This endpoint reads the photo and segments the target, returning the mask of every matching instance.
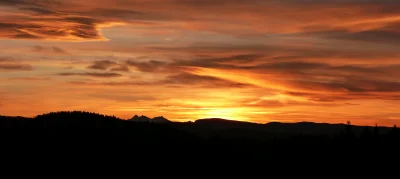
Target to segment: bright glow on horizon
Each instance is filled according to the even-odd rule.
[[[175,121],[185,121],[206,118],[217,118],[264,123],[272,121],[292,122],[301,121],[340,123],[349,121],[357,125],[400,125],[400,113],[396,107],[400,105],[400,54],[400,12],[393,10],[400,6],[400,2],[384,0],[378,2],[373,0],[358,1],[352,0],[337,2],[329,1],[313,2],[301,0],[264,1],[250,0],[245,3],[235,0],[198,1],[176,0],[172,1],[158,0],[134,1],[112,0],[59,0],[56,5],[40,0],[35,1],[0,2],[0,47],[2,51],[0,58],[0,115],[33,116],[54,111],[79,110],[111,115],[126,119],[135,115],[162,116]]]

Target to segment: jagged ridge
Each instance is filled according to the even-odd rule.
[[[142,115],[140,116],[136,115],[130,119],[127,120],[129,121],[138,122],[155,123],[169,123],[172,122],[162,116],[154,117],[155,118],[150,118],[146,116]]]

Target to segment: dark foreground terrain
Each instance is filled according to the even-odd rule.
[[[300,123],[278,123],[258,124],[218,119],[203,119],[192,122],[171,122],[162,117],[151,119],[144,116],[136,116],[130,120],[122,120],[115,117],[86,112],[59,112],[40,115],[34,118],[12,117],[0,116],[0,137],[2,150],[19,151],[25,154],[29,152],[47,156],[52,155],[60,157],[78,156],[82,155],[100,158],[109,157],[125,159],[123,158],[132,157],[136,159],[163,159],[193,161],[207,161],[250,160],[269,161],[276,159],[299,157],[306,161],[310,156],[321,157],[325,160],[329,158],[338,160],[337,156],[349,155],[356,156],[377,156],[384,157],[399,154],[400,132],[396,127],[360,126],[354,126],[350,124],[321,124],[304,122]]]

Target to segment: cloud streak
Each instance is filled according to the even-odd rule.
[[[123,75],[116,73],[102,73],[92,72],[78,73],[74,73],[67,72],[63,73],[59,73],[56,75],[63,76],[84,76],[93,77],[104,78],[108,78],[119,77]]]
[[[0,47],[3,53],[0,59],[1,82],[0,90],[11,99],[19,99],[2,105],[8,114],[17,114],[18,110],[36,112],[45,110],[28,106],[26,100],[41,100],[46,109],[75,108],[104,111],[124,117],[131,117],[132,113],[141,113],[149,115],[170,115],[170,119],[185,120],[208,116],[247,120],[271,121],[292,119],[296,121],[316,118],[330,122],[353,120],[357,123],[364,124],[400,119],[397,107],[400,102],[400,60],[399,47],[400,2],[393,0],[344,0],[340,1],[324,0],[271,0],[267,1],[253,0],[244,1],[234,0],[100,0],[96,1],[84,0],[76,1],[56,0],[2,0],[0,4]],[[95,101],[82,108],[82,101]],[[49,93],[49,86],[57,89],[57,93]],[[64,101],[60,105],[55,101]],[[33,97],[27,94],[38,94]]]
[[[30,71],[34,69],[32,65],[28,64],[26,64],[19,62],[12,58],[6,57],[0,57],[0,70],[3,71]]]
[[[100,61],[95,61],[92,65],[88,66],[88,69],[102,70],[106,70],[117,64],[116,62],[108,60],[104,60]]]
[[[267,33],[312,33],[330,31],[343,31],[343,38],[381,41],[381,37],[393,42],[390,37],[397,37],[398,33],[395,28],[399,22],[398,13],[395,9],[400,6],[398,2],[388,0],[377,2],[372,0],[362,1],[355,0],[330,2],[326,1],[319,2],[302,0],[266,1],[250,1],[246,3],[234,0],[220,1],[205,1],[199,2],[183,0],[165,1],[158,0],[129,2],[125,0],[119,0],[115,3],[109,0],[104,0],[94,3],[86,0],[82,1],[31,1],[7,1],[1,2],[7,11],[2,12],[3,16],[0,26],[0,33],[3,38],[30,39],[75,40],[79,41],[90,40],[102,40],[107,39],[100,32],[101,28],[118,24],[133,24],[138,27],[152,27],[157,26],[162,27],[164,22],[174,24],[174,28],[198,31],[208,31],[222,33],[230,33],[234,35],[259,35]],[[376,40],[370,36],[377,36]],[[151,21],[155,23],[146,23]]]

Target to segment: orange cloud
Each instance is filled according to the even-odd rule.
[[[29,71],[35,69],[29,64],[25,64],[18,61],[12,58],[2,57],[0,57],[0,71]]]
[[[344,1],[272,0],[268,1],[250,0],[245,2],[238,0],[108,0],[88,1],[2,0],[0,4],[0,44],[4,57],[0,58],[0,89],[2,102],[0,108],[7,114],[35,114],[48,111],[73,109],[86,110],[120,116],[127,118],[136,113],[152,116],[163,115],[175,120],[184,120],[207,117],[224,117],[261,122],[272,121],[292,121],[309,120],[336,122],[350,120],[365,124],[381,121],[386,124],[398,122],[400,114],[393,106],[398,106],[400,97],[399,46],[400,3],[392,0],[352,0]],[[38,101],[41,105],[30,105],[26,101]]]
[[[199,2],[182,0],[173,1],[167,0],[135,1],[135,3],[124,0],[111,1],[105,0],[93,2],[87,1],[58,1],[52,4],[44,1],[27,1],[9,1],[1,3],[9,10],[2,12],[2,21],[0,33],[2,37],[7,38],[66,40],[78,41],[89,40],[107,40],[101,33],[101,28],[122,24],[129,24],[143,26],[164,26],[164,22],[168,22],[171,28],[214,32],[238,35],[262,35],[266,33],[293,33],[331,31],[342,31],[346,33],[375,32],[396,33],[389,27],[400,22],[400,14],[394,9],[400,4],[389,0],[384,0],[378,3],[374,1],[364,1],[332,2],[328,1],[312,2],[300,0],[272,1],[263,2],[257,1],[252,1],[245,3],[236,0]],[[392,35],[397,36],[397,33]]]

